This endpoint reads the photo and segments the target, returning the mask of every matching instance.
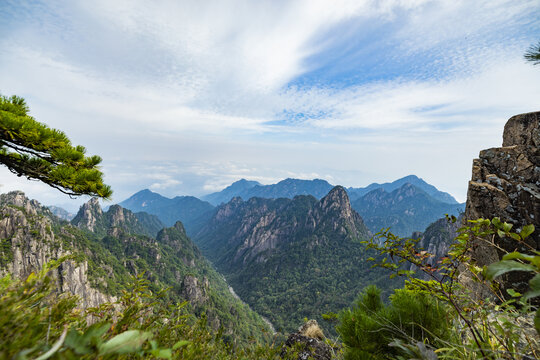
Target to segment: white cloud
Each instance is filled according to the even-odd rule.
[[[89,153],[103,155],[106,179],[114,185],[117,201],[146,186],[172,195],[215,191],[242,177],[269,183],[288,177],[319,177],[348,186],[363,186],[372,181],[389,181],[413,172],[445,190],[463,194],[470,171],[470,160],[483,145],[498,145],[504,121],[515,113],[537,110],[540,79],[538,69],[522,62],[520,48],[539,32],[537,1],[339,1],[309,0],[290,2],[264,1],[232,1],[184,2],[163,0],[152,2],[139,0],[80,2],[47,0],[38,12],[31,6],[17,14],[20,4],[12,3],[3,20],[0,65],[2,93],[24,95],[37,119],[66,132],[75,143],[87,145]],[[424,57],[431,60],[422,76],[398,77],[393,73],[374,82],[355,78],[345,85],[319,81],[293,82],[324,64],[337,74],[327,53],[335,48],[355,66],[363,67],[362,59],[350,55],[379,43],[397,47],[400,51],[370,54],[390,63],[399,63],[405,69],[425,66]],[[375,24],[380,25],[381,38],[368,39],[360,45],[354,41]],[[34,183],[24,186],[51,199],[55,191],[33,189]],[[290,122],[283,111],[305,115]],[[456,163],[437,161],[450,152]],[[2,191],[20,183],[10,180]],[[525,25],[529,32],[518,30]]]

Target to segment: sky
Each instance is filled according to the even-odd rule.
[[[86,146],[88,155],[101,155],[105,180],[114,190],[112,203],[120,202],[145,187],[168,197],[183,195],[199,196],[220,190],[242,177],[269,185],[285,178],[324,179],[335,185],[363,187],[373,182],[389,182],[413,173],[464,202],[473,160],[482,149],[501,146],[504,123],[515,114],[540,110],[540,67],[524,61],[523,53],[540,39],[540,0],[368,0],[228,1],[135,0],[51,1],[0,0],[0,94],[24,96],[35,119],[65,132],[74,144]],[[18,189],[47,205],[60,205],[72,211],[87,198],[73,199],[41,183],[19,178],[0,166],[0,193]]]

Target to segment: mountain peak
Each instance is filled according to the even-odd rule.
[[[320,200],[322,210],[326,213],[331,210],[337,210],[344,214],[347,218],[352,212],[352,211],[348,195],[346,189],[343,187],[338,185],[331,189],[329,193],[325,197]]]
[[[72,221],[72,224],[80,228],[84,228],[94,232],[96,224],[102,220],[103,214],[101,207],[99,203],[99,198],[93,197],[87,202],[82,205],[79,210],[77,214]]]

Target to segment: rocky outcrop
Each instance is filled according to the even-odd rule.
[[[104,213],[97,198],[93,198],[81,206],[77,214],[71,222],[75,226],[103,236],[107,234],[118,238],[121,234],[135,234],[155,237],[159,230],[166,226],[155,216],[143,212],[135,213],[118,205],[113,205]]]
[[[473,161],[472,179],[469,183],[465,219],[490,218],[497,217],[513,225],[513,230],[518,232],[524,225],[531,224],[535,225],[536,231],[525,241],[528,245],[536,249],[540,249],[540,112],[535,112],[515,116],[508,120],[504,128],[503,141],[502,147],[488,149],[480,152],[479,158]],[[499,260],[503,253],[512,251],[529,252],[529,247],[510,238],[501,238],[495,237],[495,243],[500,249],[480,243],[475,243],[472,254],[478,265],[483,266]],[[506,285],[512,284],[519,289],[526,288],[527,273],[516,272],[511,274],[505,281]]]
[[[334,351],[329,345],[324,342],[324,336],[316,320],[310,320],[300,327],[297,332],[290,334],[287,339],[281,352],[281,358],[291,359],[290,354],[297,354],[297,360],[330,360]]]
[[[22,192],[17,191],[0,195],[0,238],[2,242],[2,250],[0,266],[0,274],[9,273],[14,277],[24,280],[30,273],[40,271],[44,265],[63,256],[72,254],[65,249],[62,240],[57,238],[52,229],[51,213],[47,208],[43,207],[35,200],[28,200]],[[80,297],[79,306],[83,308],[98,306],[105,302],[115,300],[90,287],[87,276],[88,265],[86,261],[76,262],[69,260],[63,263],[56,269],[51,271],[50,275],[56,280],[59,291],[71,293]],[[65,237],[69,237],[69,233],[65,233]]]
[[[182,289],[183,289],[182,293],[186,300],[187,300],[194,305],[201,305],[208,301],[208,297],[207,293],[209,284],[207,279],[205,279],[200,283],[199,279],[192,275],[186,275],[183,280]]]
[[[77,214],[71,222],[74,225],[82,229],[86,229],[93,232],[101,225],[103,214],[98,198],[93,198],[86,203],[82,205]]]

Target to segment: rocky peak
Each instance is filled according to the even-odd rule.
[[[337,210],[346,215],[350,215],[352,212],[352,210],[347,192],[342,186],[335,186],[325,197],[320,200],[320,206],[322,210],[326,213],[332,210]]]
[[[243,203],[243,202],[242,198],[238,197],[233,197],[229,202],[219,207],[215,216],[216,220],[221,221],[231,216]]]
[[[9,205],[21,208],[27,213],[32,215],[36,215],[43,210],[41,205],[35,200],[29,200],[22,191],[13,191],[6,194],[0,194],[0,205]]]
[[[72,224],[80,228],[87,229],[93,232],[102,219],[103,218],[103,214],[98,198],[94,197],[86,203],[81,206],[77,214],[73,220],[72,219]]]
[[[187,236],[186,233],[185,228],[182,222],[181,221],[177,221],[174,225],[173,227],[182,234],[182,235]]]
[[[540,250],[540,112],[516,115],[507,121],[504,130],[502,147],[488,149],[480,152],[479,158],[473,160],[472,179],[469,183],[465,218],[469,220],[480,218],[489,218],[498,217],[502,220],[513,224],[513,231],[519,231],[522,226],[529,224],[533,224],[537,230],[527,239],[528,244]],[[488,264],[498,260],[502,256],[504,251],[516,251],[527,252],[527,248],[511,239],[501,239],[496,237],[495,242],[503,251],[499,251],[483,244],[477,244],[473,256],[480,266]],[[510,274],[508,284],[515,283],[519,289],[525,286],[525,273]]]
[[[112,205],[109,209],[107,213],[107,214],[111,221],[111,226],[117,226],[121,225],[125,223],[126,219],[124,212],[124,210],[121,206],[117,205]]]

